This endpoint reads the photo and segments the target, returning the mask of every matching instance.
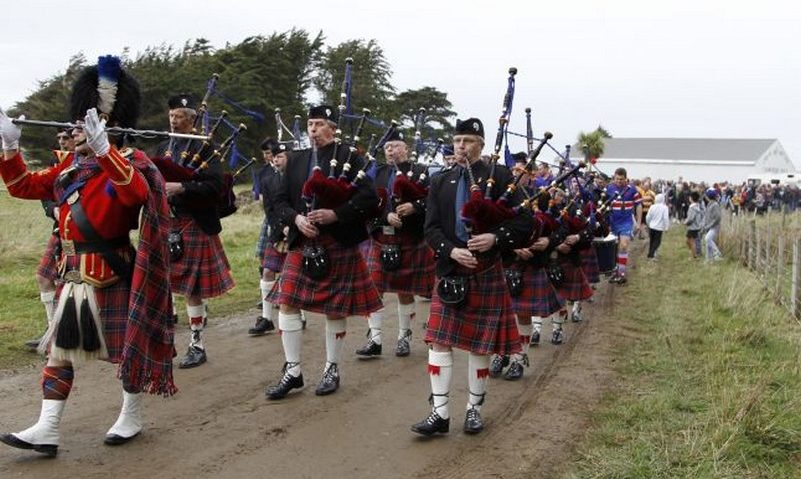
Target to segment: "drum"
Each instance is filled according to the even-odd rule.
[[[595,249],[598,261],[598,265],[600,273],[611,273],[615,270],[617,261],[617,248],[618,242],[616,237],[610,235],[605,238],[597,238],[593,240],[593,245]]]

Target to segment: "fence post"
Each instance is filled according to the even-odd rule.
[[[748,237],[748,255],[747,264],[750,269],[754,269],[755,246],[756,236],[756,222],[752,219],[750,222],[750,229]]]
[[[782,291],[782,286],[784,271],[784,236],[780,234],[778,237],[777,250],[777,262],[776,266],[777,276],[777,281],[775,291],[775,295],[777,300],[781,301]]]
[[[791,283],[790,306],[792,315],[797,319],[799,316],[798,300],[799,296],[799,279],[801,279],[801,262],[799,257],[801,254],[801,239],[796,238],[793,242],[792,279]]]

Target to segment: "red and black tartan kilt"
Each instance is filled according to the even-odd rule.
[[[594,245],[579,251],[581,258],[581,267],[585,275],[588,282],[594,284],[600,282],[600,274],[597,256]]]
[[[265,248],[263,252],[262,265],[263,268],[276,273],[280,273],[283,267],[287,253],[280,253],[271,242]]]
[[[314,280],[303,274],[302,267],[302,256],[303,242],[288,252],[280,277],[267,297],[267,301],[274,304],[284,304],[300,309],[337,317],[358,316],[366,316],[383,307],[380,294],[372,282],[365,262],[357,246],[345,247],[336,242],[332,237],[326,235],[316,238],[316,244],[324,247],[330,260],[331,270],[328,276],[322,280]]]
[[[561,285],[558,289],[559,294],[563,300],[574,301],[586,300],[592,297],[593,292],[587,280],[581,267],[574,265],[572,261],[564,259],[560,259],[559,263],[564,273],[564,279]]]
[[[564,301],[558,294],[549,279],[544,267],[538,267],[531,264],[522,264],[516,261],[510,265],[510,269],[514,269],[522,272],[523,289],[520,295],[512,298],[513,308],[519,317],[529,317],[534,316],[547,317],[556,312],[563,307]]]
[[[234,281],[231,275],[229,263],[218,235],[209,235],[202,231],[195,221],[190,217],[181,216],[173,218],[172,231],[180,231],[183,239],[183,255],[181,259],[170,264],[171,288],[172,292],[179,295],[206,298],[220,296],[234,287]]]
[[[483,269],[479,268],[480,272],[469,276],[468,294],[463,304],[457,307],[442,303],[438,295],[436,287],[434,288],[425,338],[425,342],[454,347],[483,355],[494,353],[504,355],[512,354],[521,351],[520,339],[510,296],[507,287],[500,260],[496,260],[493,264]]]
[[[119,281],[114,284],[105,288],[95,288],[94,291],[98,306],[105,339],[109,356],[106,360],[115,364],[120,362],[125,340],[125,336],[128,318],[128,310],[130,291],[130,285],[125,281]],[[78,270],[80,266],[80,256],[67,256],[67,270]],[[65,284],[60,281],[57,287],[56,304],[58,303],[60,294]]]
[[[58,275],[57,260],[55,256],[55,252],[60,243],[60,239],[55,235],[51,234],[46,246],[43,256],[37,268],[36,275],[55,281],[58,279]]]
[[[417,240],[407,236],[388,236],[381,234],[378,238],[373,240],[367,260],[367,264],[373,282],[380,292],[389,292],[431,297],[435,278],[435,265],[433,252],[423,239]],[[401,250],[401,267],[397,270],[389,272],[384,271],[380,258],[382,244],[400,244]]]

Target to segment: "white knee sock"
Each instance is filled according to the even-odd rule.
[[[533,316],[531,317],[532,321],[533,331],[531,332],[535,331],[539,333],[541,333],[542,327],[542,317],[537,316]]]
[[[370,338],[374,343],[378,344],[382,344],[382,325],[384,317],[385,308],[382,308],[370,314],[368,320],[368,325],[370,329]]]
[[[302,322],[300,318],[300,314],[288,314],[279,312],[278,317],[278,325],[281,332],[281,337],[286,361],[289,365],[287,372],[291,375],[296,377],[301,374],[300,364],[301,360],[302,330]]]
[[[438,415],[444,419],[449,418],[449,395],[452,376],[453,362],[453,355],[452,351],[439,352],[433,350],[429,350],[429,355],[428,370],[431,386],[433,409]]]
[[[55,291],[48,291],[46,292],[40,292],[40,299],[44,306],[46,313],[48,324],[52,322],[53,318],[53,314],[55,306]]]
[[[274,285],[275,281],[269,281],[262,279],[260,282],[260,288],[262,303],[262,317],[272,320],[271,315],[273,305],[266,300],[266,297],[269,293]]]
[[[473,407],[480,411],[480,408],[484,401],[486,390],[487,380],[489,376],[490,355],[478,355],[471,352],[468,357],[468,376],[469,396],[467,405],[467,409]]]
[[[333,320],[327,319],[326,322],[326,351],[327,359],[326,370],[329,364],[334,363],[339,364],[346,334],[346,318]]]
[[[204,329],[205,309],[203,305],[187,305],[187,313],[189,318],[191,334],[190,341],[190,345],[202,349],[204,349],[202,334]]]
[[[533,324],[522,324],[518,323],[518,332],[519,332],[522,350],[521,353],[516,354],[517,358],[520,359],[522,355],[527,355],[529,351],[530,347],[531,337],[534,328]]]
[[[398,310],[399,326],[398,339],[404,339],[408,333],[411,329],[411,324],[412,320],[415,315],[415,302],[407,304],[398,303]]]

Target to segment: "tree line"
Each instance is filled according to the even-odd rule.
[[[304,118],[308,105],[321,99],[333,105],[338,105],[345,72],[345,58],[354,58],[351,82],[353,114],[359,115],[364,107],[371,110],[371,117],[385,121],[397,120],[413,134],[413,118],[420,106],[427,109],[424,138],[447,137],[452,131],[456,114],[445,93],[432,86],[400,91],[392,84],[392,69],[377,40],[349,40],[333,46],[326,45],[323,33],[312,34],[299,28],[284,32],[246,38],[239,43],[216,48],[202,38],[187,41],[182,48],[164,44],[147,48],[132,58],[127,48],[122,54],[124,66],[139,81],[143,94],[142,113],[138,127],[144,129],[168,130],[167,99],[176,93],[191,93],[200,101],[206,90],[207,82],[214,72],[218,74],[217,93],[209,100],[209,112],[214,115],[225,109],[233,126],[244,122],[249,129],[238,139],[237,148],[245,157],[256,156],[261,141],[268,136],[276,137],[275,109],[279,108],[286,124],[290,125],[295,114]],[[78,53],[71,57],[67,69],[41,82],[33,93],[10,109],[12,115],[24,114],[31,119],[67,121],[68,102],[71,85],[81,70],[96,61]],[[57,146],[53,129],[27,127],[24,134],[28,157],[43,162],[51,161],[49,151]],[[380,135],[382,127],[372,124],[367,127],[366,138],[372,133]],[[138,144],[141,149],[152,150],[156,142],[149,141]],[[227,130],[219,138],[229,135]]]

